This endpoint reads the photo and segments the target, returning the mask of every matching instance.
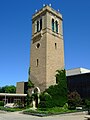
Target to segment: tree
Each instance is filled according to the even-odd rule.
[[[26,106],[29,107],[30,107],[31,99],[31,98],[28,92],[27,91],[26,102]]]
[[[14,85],[10,85],[10,86],[7,85],[0,88],[0,93],[16,93],[16,87]]]
[[[68,92],[67,86],[66,73],[65,69],[63,70],[57,70],[56,73],[57,71],[56,78],[56,83],[59,85],[57,86],[61,88],[58,88],[62,90],[60,90],[62,95],[63,92],[63,95],[67,96],[67,92]]]
[[[26,106],[29,107],[32,101],[32,99],[30,95],[31,88],[35,87],[33,86],[35,85],[31,82],[30,77],[30,68],[29,66],[28,73],[28,88],[26,100]]]
[[[46,92],[42,92],[44,93],[41,93],[40,98],[40,103],[38,107],[43,108],[51,108],[53,106],[52,103],[52,97],[50,96],[51,95]]]
[[[78,92],[74,91],[74,92],[69,93],[68,97],[68,101],[69,109],[75,109],[76,107],[81,105],[82,101],[82,100]]]
[[[86,109],[87,107],[90,111],[90,99],[86,99],[85,101]]]
[[[31,82],[30,77],[30,68],[29,66],[28,75],[28,88],[30,88],[34,87],[34,84]]]
[[[0,93],[4,93],[2,91],[2,87],[0,87]]]
[[[57,82],[56,80],[57,84],[55,85],[50,86],[48,89],[46,89],[44,93],[48,93],[48,94],[50,97],[49,101],[48,99],[45,99],[45,103],[46,102],[48,106],[53,107],[57,106],[58,107],[63,106],[67,101],[67,87],[66,74],[65,70],[59,70],[55,71],[57,72],[56,76],[57,80],[56,78]],[[44,96],[46,95],[41,94]],[[42,98],[41,101],[42,103]]]

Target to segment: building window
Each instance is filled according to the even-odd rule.
[[[42,29],[42,18],[36,21],[35,22],[35,33],[41,31]]]
[[[42,28],[42,19],[40,19],[40,31]]]
[[[39,48],[40,47],[40,43],[37,43],[36,48]]]
[[[54,19],[52,19],[52,30],[54,33]]]
[[[55,49],[57,49],[57,43],[55,43]]]
[[[37,58],[36,65],[38,68],[39,61]]]
[[[56,20],[55,22],[54,19],[52,19],[52,31],[58,33],[58,21]]]
[[[55,21],[56,33],[58,33],[58,21],[57,20]]]
[[[37,31],[37,22],[36,20],[34,26],[35,24],[35,34]]]
[[[37,21],[37,32],[40,30],[39,25],[39,21]]]
[[[58,84],[58,78],[56,76],[56,84]]]

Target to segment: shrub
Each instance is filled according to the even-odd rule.
[[[62,107],[67,101],[67,94],[66,94],[64,89],[59,85],[54,85],[56,86],[50,86],[49,89],[46,90],[48,93],[49,94],[52,96],[52,101],[53,105],[52,103],[53,106],[52,107],[58,106],[56,107]]]
[[[90,100],[86,99],[85,102],[86,108],[90,109]]]
[[[34,86],[34,85],[30,79],[30,68],[29,66],[28,75],[28,88],[33,88]]]
[[[38,106],[40,108],[51,108],[53,106],[52,103],[53,105],[52,101],[52,97],[46,92],[44,94],[43,92],[40,96],[40,102]]]
[[[58,70],[55,72],[57,72],[56,76],[57,80],[56,78],[57,82],[57,85],[53,85],[49,87],[49,88],[44,91],[44,94],[43,92],[40,98],[40,102],[41,101],[39,105],[39,107],[49,108],[54,107],[60,107],[64,106],[64,105],[67,101],[67,86],[66,77],[65,70],[60,70],[62,71]]]
[[[74,109],[78,106],[81,106],[82,100],[79,94],[77,94],[79,93],[75,91],[70,93],[69,93],[68,97],[68,101],[69,109]]]
[[[65,103],[64,107],[63,105],[63,109],[67,109],[68,111],[68,103]]]
[[[0,101],[0,106],[4,106],[4,101]]]

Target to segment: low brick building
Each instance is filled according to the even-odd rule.
[[[16,85],[16,93],[19,94],[27,94],[28,86],[28,82],[23,82],[25,81],[21,82],[17,82]]]

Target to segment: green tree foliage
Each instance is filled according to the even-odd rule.
[[[4,106],[4,101],[0,101],[0,106]]]
[[[29,66],[28,75],[28,88],[30,88],[34,87],[34,84],[31,82],[30,77],[30,68]]]
[[[30,107],[30,105],[32,101],[32,97],[30,95],[30,89],[34,87],[34,84],[31,82],[30,77],[30,68],[29,66],[28,73],[28,88],[26,100],[26,106],[29,107]]]
[[[60,92],[60,95],[68,97],[67,96],[67,90],[68,92],[67,86],[66,73],[66,71],[64,70],[57,70],[56,73],[57,71],[56,78],[56,82]]]
[[[13,85],[9,85],[11,86],[5,85],[7,86],[0,87],[0,93],[16,93],[16,87]]]
[[[69,109],[75,109],[76,107],[81,105],[82,101],[82,100],[79,94],[77,94],[79,93],[75,91],[70,93],[69,93],[68,97],[68,101]]]
[[[41,103],[42,101],[48,103],[46,105],[48,104],[48,106],[46,106],[47,108],[49,106],[50,107],[54,107],[58,106],[56,107],[63,106],[67,101],[67,87],[66,74],[65,70],[58,70],[55,72],[57,72],[56,76],[56,80],[57,84],[55,85],[50,86],[49,88],[45,90],[45,92],[41,95],[44,96],[45,96],[44,93],[48,93],[49,97],[50,95],[50,100],[46,99],[47,100],[42,100],[41,98]]]
[[[46,92],[43,92],[40,96],[40,103],[38,107],[43,108],[51,108],[53,106],[52,103],[52,99],[51,95]]]
[[[28,92],[26,98],[26,106],[29,107],[30,107],[30,104],[32,101],[30,96]]]
[[[90,109],[90,99],[86,99],[85,102],[86,108]]]
[[[0,93],[2,93],[2,87],[0,87]]]

